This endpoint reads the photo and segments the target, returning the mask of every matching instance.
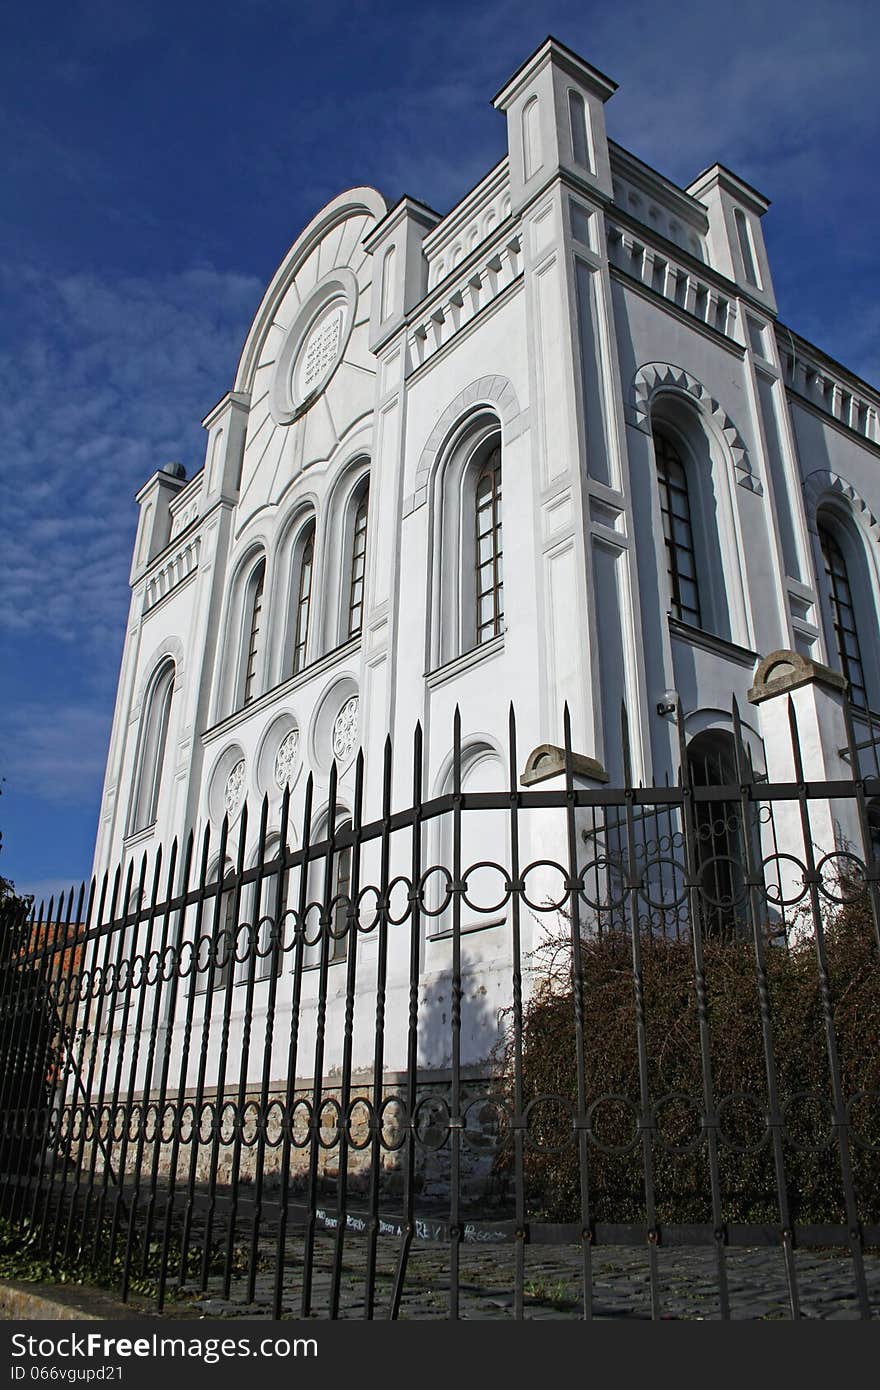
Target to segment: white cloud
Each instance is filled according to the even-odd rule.
[[[200,418],[230,386],[248,321],[259,303],[262,287],[255,279],[199,266],[161,277],[101,277],[93,273],[53,277],[34,267],[0,266],[1,287],[14,302],[25,295],[30,309],[26,339],[0,354],[0,373],[7,389],[0,400],[0,434],[4,447],[5,576],[0,594],[0,626],[88,644],[101,639],[108,629],[121,633],[128,599],[126,583],[136,512],[132,495],[154,470],[170,459],[183,461],[192,473],[202,464]]]

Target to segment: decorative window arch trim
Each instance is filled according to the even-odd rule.
[[[822,469],[811,472],[804,480],[802,486],[807,508],[807,520],[810,533],[818,536],[818,515],[823,505],[837,501],[842,502],[850,512],[854,520],[876,542],[880,543],[880,521],[874,516],[865,500],[851,484],[839,475],[829,470]]]
[[[175,669],[174,692],[181,688],[184,668],[184,646],[178,637],[170,637],[165,639],[154,648],[143,668],[144,673],[139,684],[137,694],[131,708],[130,722],[140,721],[145,697],[152,687],[160,666],[167,660],[173,661]]]
[[[648,435],[652,432],[652,400],[659,391],[678,392],[688,397],[713,424],[723,437],[731,456],[736,483],[758,496],[763,495],[763,487],[753,465],[745,444],[735,423],[699,381],[683,369],[667,363],[653,362],[640,367],[633,380],[631,400],[626,412],[628,421],[633,427]]]
[[[404,500],[403,515],[407,515],[427,503],[429,483],[439,455],[443,452],[450,436],[461,426],[464,417],[482,406],[498,415],[502,428],[502,447],[507,446],[526,426],[526,413],[522,411],[513,385],[505,376],[493,375],[479,378],[461,391],[445,409],[427,439],[417,466],[412,494]]]

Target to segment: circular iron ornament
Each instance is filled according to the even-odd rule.
[[[378,889],[375,885],[369,884],[360,889],[356,899],[355,920],[356,930],[363,934],[368,934],[376,928],[380,920],[381,902],[381,896]],[[363,908],[369,894],[374,896],[374,905],[372,909],[372,915]]]
[[[181,943],[178,964],[178,974],[181,979],[187,979],[196,967],[197,957],[196,947],[194,942],[187,940]]]
[[[421,1147],[430,1151],[438,1151],[446,1145],[450,1132],[449,1122],[451,1111],[445,1097],[434,1095],[423,1096],[413,1111],[413,1130],[416,1141]]]
[[[143,955],[137,955],[132,958],[130,965],[130,985],[132,990],[138,990],[143,986],[145,973],[145,963]]]
[[[734,1152],[742,1154],[754,1154],[760,1152],[768,1143],[770,1135],[769,1119],[758,1098],[754,1093],[742,1092],[730,1092],[719,1101],[716,1109],[718,1124],[718,1140]],[[750,1143],[742,1143],[732,1138],[722,1124],[722,1117],[728,1109],[738,1102],[747,1102],[753,1106],[763,1128],[760,1138]]]
[[[332,940],[340,940],[347,937],[350,925],[352,905],[350,897],[344,894],[338,894],[331,899],[329,906],[328,934]],[[338,916],[342,919],[339,928],[335,924]]]
[[[240,1123],[237,1103],[230,1101],[225,1101],[220,1112],[219,1127],[219,1133],[220,1143],[224,1145],[231,1145],[240,1133]]]
[[[850,1136],[852,1140],[858,1147],[870,1152],[880,1149],[880,1091],[874,1090],[863,1090],[853,1094],[847,1104],[846,1110]],[[873,1102],[877,1108],[877,1117],[874,1123],[879,1137],[873,1142],[863,1136],[859,1131],[853,1115],[854,1108],[863,1101]]]
[[[708,888],[701,882],[699,890],[702,902],[714,908],[725,909],[736,907],[746,902],[749,888],[744,884],[737,893],[725,894],[719,897],[712,894]],[[701,861],[700,868],[700,877],[702,881],[718,863],[729,865],[732,871],[730,876],[732,880],[741,875],[742,863],[736,857],[728,855],[713,855]]]
[[[253,1148],[257,1143],[262,1133],[262,1115],[260,1103],[252,1100],[245,1103],[242,1114],[241,1137],[243,1148]]]
[[[84,970],[80,976],[78,983],[77,998],[79,1002],[84,1002],[88,1001],[91,991],[90,971]]]
[[[206,1145],[213,1140],[216,1121],[216,1107],[214,1102],[203,1102],[199,1115],[197,1135],[200,1144]]]
[[[147,985],[152,986],[157,984],[161,975],[161,956],[159,951],[154,949],[149,954],[146,958],[145,967],[145,977]]]
[[[290,1139],[293,1147],[299,1149],[307,1147],[310,1142],[313,1111],[311,1103],[307,1099],[301,1098],[293,1105],[290,1118]]]
[[[174,978],[177,973],[178,967],[178,952],[176,946],[167,945],[162,954],[162,964],[161,977],[163,982],[168,983]]]
[[[142,1116],[142,1111],[140,1103],[133,1103],[130,1108],[127,1117],[127,1134],[129,1142],[136,1142],[139,1136]]]
[[[125,992],[129,989],[132,976],[132,963],[128,960],[123,960],[116,965],[116,989],[118,994]]]
[[[126,1107],[122,1104],[118,1104],[115,1108],[112,1119],[112,1138],[114,1143],[122,1143],[125,1134],[126,1118]]]
[[[830,1102],[819,1093],[804,1090],[792,1093],[782,1106],[782,1116],[784,1124],[784,1135],[786,1144],[798,1153],[805,1155],[822,1153],[830,1147],[834,1139],[834,1111]],[[802,1102],[808,1102],[815,1106],[818,1111],[824,1111],[828,1120],[828,1128],[819,1141],[805,1143],[794,1138],[791,1131],[792,1115],[795,1106]]]
[[[297,762],[300,737],[298,728],[294,727],[287,732],[280,743],[275,756],[273,772],[273,776],[276,787],[283,792],[287,786],[292,786]]]
[[[665,897],[658,900],[652,897],[649,888],[641,887],[637,890],[640,898],[652,909],[658,911],[665,911],[674,910],[684,905],[687,900],[688,890],[686,886],[682,885],[680,892],[670,899]],[[686,876],[686,866],[679,860],[671,856],[662,856],[647,862],[645,866],[645,871],[665,865],[670,867],[673,871],[673,882]]]
[[[500,1148],[508,1129],[510,1118],[510,1112],[503,1098],[496,1095],[489,1094],[473,1098],[466,1106],[463,1113],[463,1139],[473,1150],[485,1153],[495,1152]]]
[[[265,959],[271,956],[278,939],[278,933],[274,916],[267,914],[260,918],[256,925],[256,937],[254,945],[254,951],[257,959]]]
[[[109,962],[104,968],[103,972],[102,987],[102,994],[106,998],[115,992],[116,984],[116,970],[114,962]],[[60,996],[57,1003],[61,1003]]]
[[[166,1102],[162,1110],[160,1132],[160,1139],[163,1144],[168,1144],[176,1137],[178,1132],[176,1106],[173,1102]]]
[[[211,966],[213,955],[213,941],[210,935],[203,934],[199,938],[195,950],[195,957],[197,973],[207,973]]]
[[[112,1126],[112,1107],[106,1103],[101,1109],[99,1120],[99,1135],[102,1140],[106,1140],[110,1138]]]
[[[321,1148],[328,1151],[336,1148],[339,1142],[341,1122],[342,1117],[340,1103],[333,1097],[326,1097],[321,1103],[318,1113],[318,1143]],[[329,1121],[325,1117],[325,1111],[330,1117]],[[325,1130],[329,1137],[325,1138]]]
[[[507,871],[499,864],[493,861],[477,861],[466,869],[462,877],[462,901],[473,911],[486,915],[490,915],[498,912],[507,905],[511,897],[512,887]],[[469,898],[467,890],[468,882],[470,875],[481,869],[495,870],[501,877],[504,885],[504,892],[498,902],[487,906],[481,906]]]
[[[236,814],[244,798],[246,766],[245,760],[241,758],[233,766],[228,773],[224,788],[224,806],[227,817],[231,818]]]
[[[156,1102],[151,1102],[147,1107],[143,1114],[143,1131],[144,1141],[148,1144],[152,1144],[155,1140],[159,1131],[159,1110]]]
[[[701,1102],[694,1097],[681,1092],[670,1092],[660,1097],[653,1105],[652,1112],[655,1139],[659,1147],[672,1155],[683,1156],[697,1152],[705,1144],[706,1132],[703,1126],[704,1113]],[[688,1106],[697,1117],[697,1133],[695,1138],[684,1143],[675,1143],[663,1137],[659,1116],[663,1107],[672,1107],[678,1105]]]
[[[298,910],[291,908],[287,908],[280,918],[278,935],[281,954],[287,954],[295,950],[298,940],[303,935]]]
[[[794,856],[779,852],[765,857],[762,861],[762,874],[764,882],[764,895],[773,906],[780,907],[788,907],[793,906],[803,901],[808,892],[808,886],[805,882],[797,895],[788,898],[783,895],[781,884],[781,873],[777,885],[768,885],[766,870],[767,866],[774,863],[781,865],[786,862],[798,868],[803,876],[805,872],[805,865]]]
[[[608,870],[612,871],[615,877],[622,881],[625,876],[625,870],[620,862],[606,855],[602,855],[590,861],[581,871],[578,876],[578,893],[586,905],[595,910],[607,912],[622,908],[627,900],[625,887],[621,888],[619,899],[603,889],[603,897],[594,899],[589,896],[586,889],[586,879],[588,875],[596,874],[597,891],[600,882],[607,886],[611,880],[610,876],[603,876],[603,871]]]
[[[390,882],[387,889],[384,903],[388,923],[395,926],[401,925],[410,918],[412,907],[412,889],[411,880],[406,876],[401,874],[393,878]],[[403,909],[401,913],[395,914],[392,909],[392,901],[395,891],[401,886],[405,891],[403,895]]]
[[[60,1116],[58,1111],[53,1109],[49,1114],[46,1132],[47,1143],[54,1147],[60,1136]]]
[[[99,998],[103,994],[104,970],[102,966],[98,965],[94,967],[92,975],[92,990],[91,997],[95,999]]]
[[[525,1123],[524,1135],[526,1144],[537,1152],[552,1155],[561,1154],[574,1143],[574,1134],[571,1124],[574,1117],[573,1110],[569,1102],[559,1095],[548,1093],[533,1098],[524,1109],[523,1116]],[[543,1143],[531,1133],[531,1123],[533,1114],[540,1105],[556,1104],[562,1112],[567,1122],[560,1125],[564,1138],[562,1143],[553,1145]]]
[[[349,1147],[357,1151],[364,1151],[371,1143],[373,1131],[374,1110],[372,1104],[367,1098],[357,1097],[349,1101],[345,1122],[346,1126],[347,1140]],[[363,1118],[358,1118],[358,1111],[363,1112]]]
[[[452,899],[452,887],[453,881],[451,873],[445,865],[433,865],[424,871],[419,881],[418,890],[421,911],[424,916],[431,917],[439,917],[448,907]],[[438,907],[432,908],[427,905],[429,895],[425,889],[433,874],[441,875],[445,880],[445,893]]]
[[[56,991],[56,1001],[59,1008],[66,1004],[69,991],[69,980],[67,976],[62,975],[57,982]]]
[[[265,1142],[268,1148],[276,1148],[280,1146],[285,1134],[285,1107],[279,1099],[273,1099],[269,1104],[266,1111],[264,1132]]]
[[[232,946],[232,958],[236,964],[244,964],[249,960],[256,945],[256,940],[254,927],[246,921],[239,924],[234,935]]]
[[[544,912],[559,911],[565,906],[569,898],[571,890],[571,884],[566,870],[557,862],[543,859],[539,859],[528,865],[521,875],[522,883],[522,899],[533,911]],[[528,876],[532,871],[543,867],[551,869],[561,876],[564,886],[563,896],[557,900],[547,898],[540,904],[532,901],[526,890],[526,884]]]
[[[176,1136],[182,1145],[189,1145],[193,1140],[196,1129],[196,1110],[193,1102],[187,1101],[181,1107],[177,1116]]]
[[[597,1098],[590,1106],[587,1112],[590,1142],[604,1152],[611,1155],[622,1155],[633,1151],[640,1141],[640,1111],[636,1103],[628,1096],[618,1093],[609,1093]],[[625,1112],[628,1111],[633,1120],[633,1136],[624,1143],[610,1143],[597,1138],[595,1118],[602,1108],[615,1105]]]
[[[850,904],[858,901],[864,893],[866,885],[864,863],[858,856],[848,851],[842,850],[829,852],[820,859],[816,866],[816,872],[820,876],[819,891],[828,901],[840,905]],[[832,863],[841,865],[835,872],[831,882],[839,886],[848,882],[853,883],[853,891],[846,893],[835,893],[825,886],[824,868]],[[847,874],[843,868],[844,863],[855,867],[855,873]]]
[[[323,929],[323,904],[313,900],[306,905],[303,921],[303,944],[307,947],[312,947],[318,945],[322,939]],[[310,936],[310,916],[315,923],[314,930],[315,934]]]
[[[388,1152],[400,1151],[406,1141],[409,1123],[409,1112],[403,1097],[394,1094],[386,1097],[382,1102],[379,1114],[380,1138],[382,1148]],[[396,1111],[395,1115],[388,1116],[392,1109]]]

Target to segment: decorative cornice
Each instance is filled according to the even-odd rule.
[[[633,379],[632,397],[628,413],[630,423],[645,434],[651,435],[651,406],[654,396],[662,391],[678,392],[687,396],[710,418],[721,433],[730,451],[737,483],[757,495],[762,495],[763,487],[753,468],[746,446],[735,423],[699,381],[683,369],[668,363],[654,362],[641,366]]]

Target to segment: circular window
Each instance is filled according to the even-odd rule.
[[[357,281],[351,272],[343,267],[335,270],[317,285],[297,315],[289,330],[277,359],[270,396],[271,411],[277,423],[289,424],[305,412],[329,382],[344,353],[353,327],[357,297]]]

